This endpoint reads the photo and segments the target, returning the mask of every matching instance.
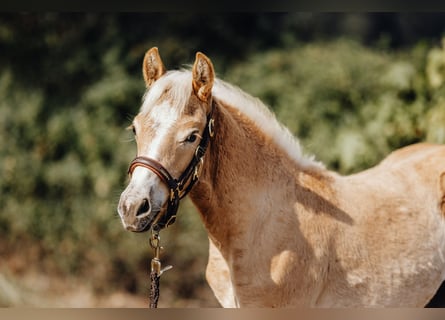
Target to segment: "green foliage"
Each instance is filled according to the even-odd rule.
[[[273,109],[279,118],[300,140],[307,149],[330,167],[344,173],[361,170],[375,164],[391,151],[405,145],[427,139],[431,141],[442,142],[443,123],[440,119],[444,109],[439,105],[443,95],[436,89],[431,89],[425,76],[428,48],[420,46],[408,51],[398,53],[373,50],[349,40],[341,39],[333,42],[314,43],[285,50],[274,50],[254,55],[246,62],[238,65],[226,74],[228,80],[236,83],[255,96],[259,97]]]
[[[151,256],[147,234],[133,234],[124,230],[116,212],[117,202],[126,182],[127,165],[136,152],[132,137],[125,129],[137,112],[144,89],[140,66],[144,51],[153,45],[158,45],[167,67],[181,67],[184,62],[191,63],[195,50],[202,50],[213,59],[219,76],[265,101],[300,140],[305,149],[332,168],[343,173],[358,171],[376,163],[395,148],[421,140],[445,143],[445,50],[421,44],[397,51],[371,48],[347,39],[301,43],[295,32],[304,29],[311,15],[241,15],[208,17],[189,15],[108,15],[82,14],[6,15],[0,17],[0,206],[0,251],[4,258],[17,255],[24,261],[13,272],[24,273],[30,265],[45,272],[82,279],[98,292],[125,290],[146,295],[148,263]],[[166,250],[162,261],[175,267],[163,276],[163,292],[171,296],[173,306],[184,306],[186,299],[197,297],[211,305],[215,302],[205,284],[204,275],[208,246],[204,229],[198,215],[188,200],[181,205],[177,223],[161,235]],[[319,25],[326,29],[332,16]],[[246,39],[255,38],[246,46]],[[353,18],[348,23],[357,24]]]
[[[0,199],[1,211],[1,228],[9,230],[10,234],[2,234],[2,248],[17,249],[38,242],[42,251],[41,266],[65,272],[82,274],[88,272],[92,279],[103,278],[105,274],[98,269],[88,270],[87,265],[112,265],[110,249],[105,242],[113,243],[122,231],[115,214],[115,197],[123,183],[128,160],[126,155],[134,152],[131,144],[126,142],[129,138],[121,126],[123,116],[112,110],[119,110],[118,105],[124,103],[124,97],[134,95],[135,90],[140,91],[140,83],[123,72],[111,68],[98,83],[103,83],[102,88],[96,88],[96,84],[86,91],[83,98],[75,104],[57,105],[49,113],[46,109],[49,98],[44,96],[40,89],[27,89],[18,84],[9,70],[5,70],[0,77],[0,94],[3,98],[0,105],[3,115],[0,128],[2,162],[0,168],[2,176],[0,187],[3,195]],[[104,59],[104,63],[117,64],[117,62]],[[93,285],[104,286],[99,282]],[[107,250],[99,250],[100,246]]]

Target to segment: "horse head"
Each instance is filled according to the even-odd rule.
[[[125,229],[136,232],[144,232],[154,225],[161,227],[171,224],[174,220],[180,199],[188,192],[199,177],[199,170],[202,166],[203,157],[212,132],[213,120],[211,116],[213,111],[212,90],[214,79],[214,71],[212,63],[204,54],[198,52],[191,72],[177,71],[166,71],[157,48],[155,47],[145,53],[142,69],[145,82],[147,88],[139,114],[135,117],[131,126],[133,130],[137,146],[137,156],[132,162],[129,169],[130,181],[120,198],[118,211]]]

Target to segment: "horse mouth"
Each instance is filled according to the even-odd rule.
[[[126,230],[133,232],[140,233],[148,231],[152,226],[155,220],[156,220],[160,213],[160,211],[156,211],[158,212],[151,212],[148,216],[140,218],[137,219],[134,223],[126,225]]]

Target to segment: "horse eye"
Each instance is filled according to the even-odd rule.
[[[196,141],[197,135],[195,133],[191,134],[191,135],[187,137],[185,141],[189,143],[192,143]]]
[[[127,130],[131,130],[135,136],[136,134],[136,130],[134,125],[133,124],[129,126],[125,129]]]

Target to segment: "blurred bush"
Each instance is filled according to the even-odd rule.
[[[298,136],[306,150],[333,169],[345,174],[363,169],[376,163],[393,149],[418,141],[445,142],[444,49],[424,41],[393,49],[387,37],[376,37],[373,48],[363,45],[372,38],[365,27],[372,24],[352,15],[342,25],[358,25],[363,38],[319,38],[315,31],[309,40],[297,36],[312,24],[314,30],[327,30],[333,18],[329,14],[318,20],[309,14],[269,15],[262,14],[205,16],[173,15],[27,14],[1,14],[0,20],[0,253],[5,262],[11,259],[7,271],[21,276],[32,268],[50,274],[81,279],[99,294],[124,289],[132,293],[146,294],[148,289],[148,264],[151,257],[147,235],[125,232],[116,212],[118,198],[125,185],[127,165],[136,152],[131,134],[125,130],[138,110],[144,89],[140,68],[143,55],[148,48],[157,44],[167,68],[177,68],[192,61],[195,51],[202,50],[211,57],[220,77],[259,97],[274,110],[278,118]],[[165,252],[162,260],[175,268],[163,276],[163,292],[171,296],[172,306],[186,306],[187,299],[198,298],[205,305],[214,305],[215,301],[204,280],[207,251],[206,233],[190,201],[185,201],[181,206],[177,223],[162,234]]]
[[[331,168],[346,173],[362,170],[375,164],[391,151],[405,145],[425,140],[445,143],[443,132],[445,125],[443,118],[443,84],[433,80],[445,76],[443,61],[435,57],[445,54],[442,48],[430,49],[424,45],[419,45],[411,49],[398,52],[386,51],[367,48],[354,41],[340,39],[332,42],[315,43],[299,46],[285,50],[272,50],[268,52],[255,54],[247,61],[229,70],[225,76],[265,102],[276,112],[277,116],[298,137],[309,152],[314,154]]]

